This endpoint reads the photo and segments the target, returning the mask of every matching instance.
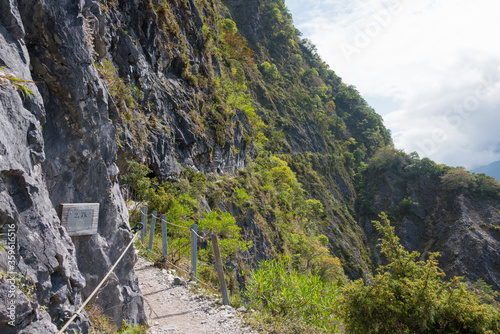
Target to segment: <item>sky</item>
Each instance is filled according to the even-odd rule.
[[[437,162],[452,166],[463,166],[470,169],[491,163],[500,159],[500,1],[493,0],[284,0],[292,15],[295,27],[316,46],[320,57],[348,84],[354,85],[365,99],[384,119],[384,123],[391,131],[395,147],[408,153],[417,152],[421,158],[428,157]]]

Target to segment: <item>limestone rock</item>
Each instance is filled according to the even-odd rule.
[[[96,286],[131,239],[128,223],[128,215],[116,179],[116,144],[114,128],[108,114],[107,98],[100,80],[85,42],[82,11],[83,2],[35,1],[2,1],[0,5],[0,64],[4,64],[13,76],[36,82],[24,84],[34,93],[30,96],[10,85],[0,85],[0,225],[5,233],[12,224],[15,234],[15,266],[10,269],[4,255],[1,269],[14,271],[33,282],[36,288],[34,299],[28,302],[17,286],[16,332],[52,332],[57,315],[62,308],[75,311]],[[98,294],[97,303],[119,324],[123,318],[134,323],[145,321],[141,296],[133,268],[135,252],[132,248],[118,267],[114,279]],[[97,202],[101,204],[98,235],[70,238],[60,224],[57,209],[61,202]],[[14,329],[6,323],[5,310],[0,308],[0,329],[2,333]],[[74,325],[75,329],[86,333],[89,323],[84,311],[81,321]],[[4,279],[0,284],[3,289],[9,286]],[[41,311],[40,305],[46,306],[48,314]]]

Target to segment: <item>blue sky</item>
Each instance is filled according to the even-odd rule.
[[[500,1],[490,0],[310,0],[284,0],[293,15],[295,26],[317,46],[318,53],[346,83],[354,85],[368,102],[384,119],[385,125],[391,130],[396,147],[409,153],[415,151],[422,157],[429,157],[437,162],[453,166],[477,167],[500,159],[500,46],[498,35],[500,31]]]

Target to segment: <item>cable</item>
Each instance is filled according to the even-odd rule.
[[[214,292],[219,293],[219,291],[215,288],[209,284],[202,281],[199,278],[195,277],[191,277],[193,278],[200,283],[208,288],[213,290]],[[181,271],[190,276],[191,276],[191,273],[177,266],[165,258],[165,261],[172,266],[177,269]],[[151,250],[150,254],[153,254],[159,257],[163,257],[163,256],[156,252],[152,250]],[[145,246],[139,239],[139,244],[140,242],[141,246],[145,248]]]
[[[204,240],[208,237],[203,237],[201,236],[195,231],[190,227],[183,226],[177,225],[167,221],[166,222],[165,220],[166,224],[171,225],[176,227],[185,229],[189,230],[194,233],[197,237],[201,239],[201,241],[206,241]],[[163,221],[161,217],[156,216],[152,214],[150,214],[148,215],[155,218],[158,220]]]
[[[167,224],[181,228],[186,229],[191,229],[190,227],[182,226],[171,223],[167,221],[165,221]],[[150,216],[155,218],[161,221],[162,220],[161,217],[158,217],[152,214],[150,214]]]
[[[79,314],[84,308],[87,304],[94,296],[98,291],[116,267],[130,247],[135,241],[139,235],[140,234],[136,233],[132,239],[121,255],[105,276],[91,294],[80,307],[73,315],[57,333],[58,334],[62,334],[67,328],[76,318]]]

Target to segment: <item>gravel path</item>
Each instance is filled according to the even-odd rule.
[[[155,267],[151,263],[139,258],[135,266],[135,270],[138,277],[141,290],[144,297],[144,305],[150,328],[147,333],[154,334],[169,334],[173,333],[196,334],[210,334],[229,333],[233,334],[248,333],[258,333],[243,325],[241,319],[243,309],[236,310],[230,306],[219,305],[213,298],[200,294],[193,294],[188,287],[190,286],[176,276],[174,271],[161,270]]]

